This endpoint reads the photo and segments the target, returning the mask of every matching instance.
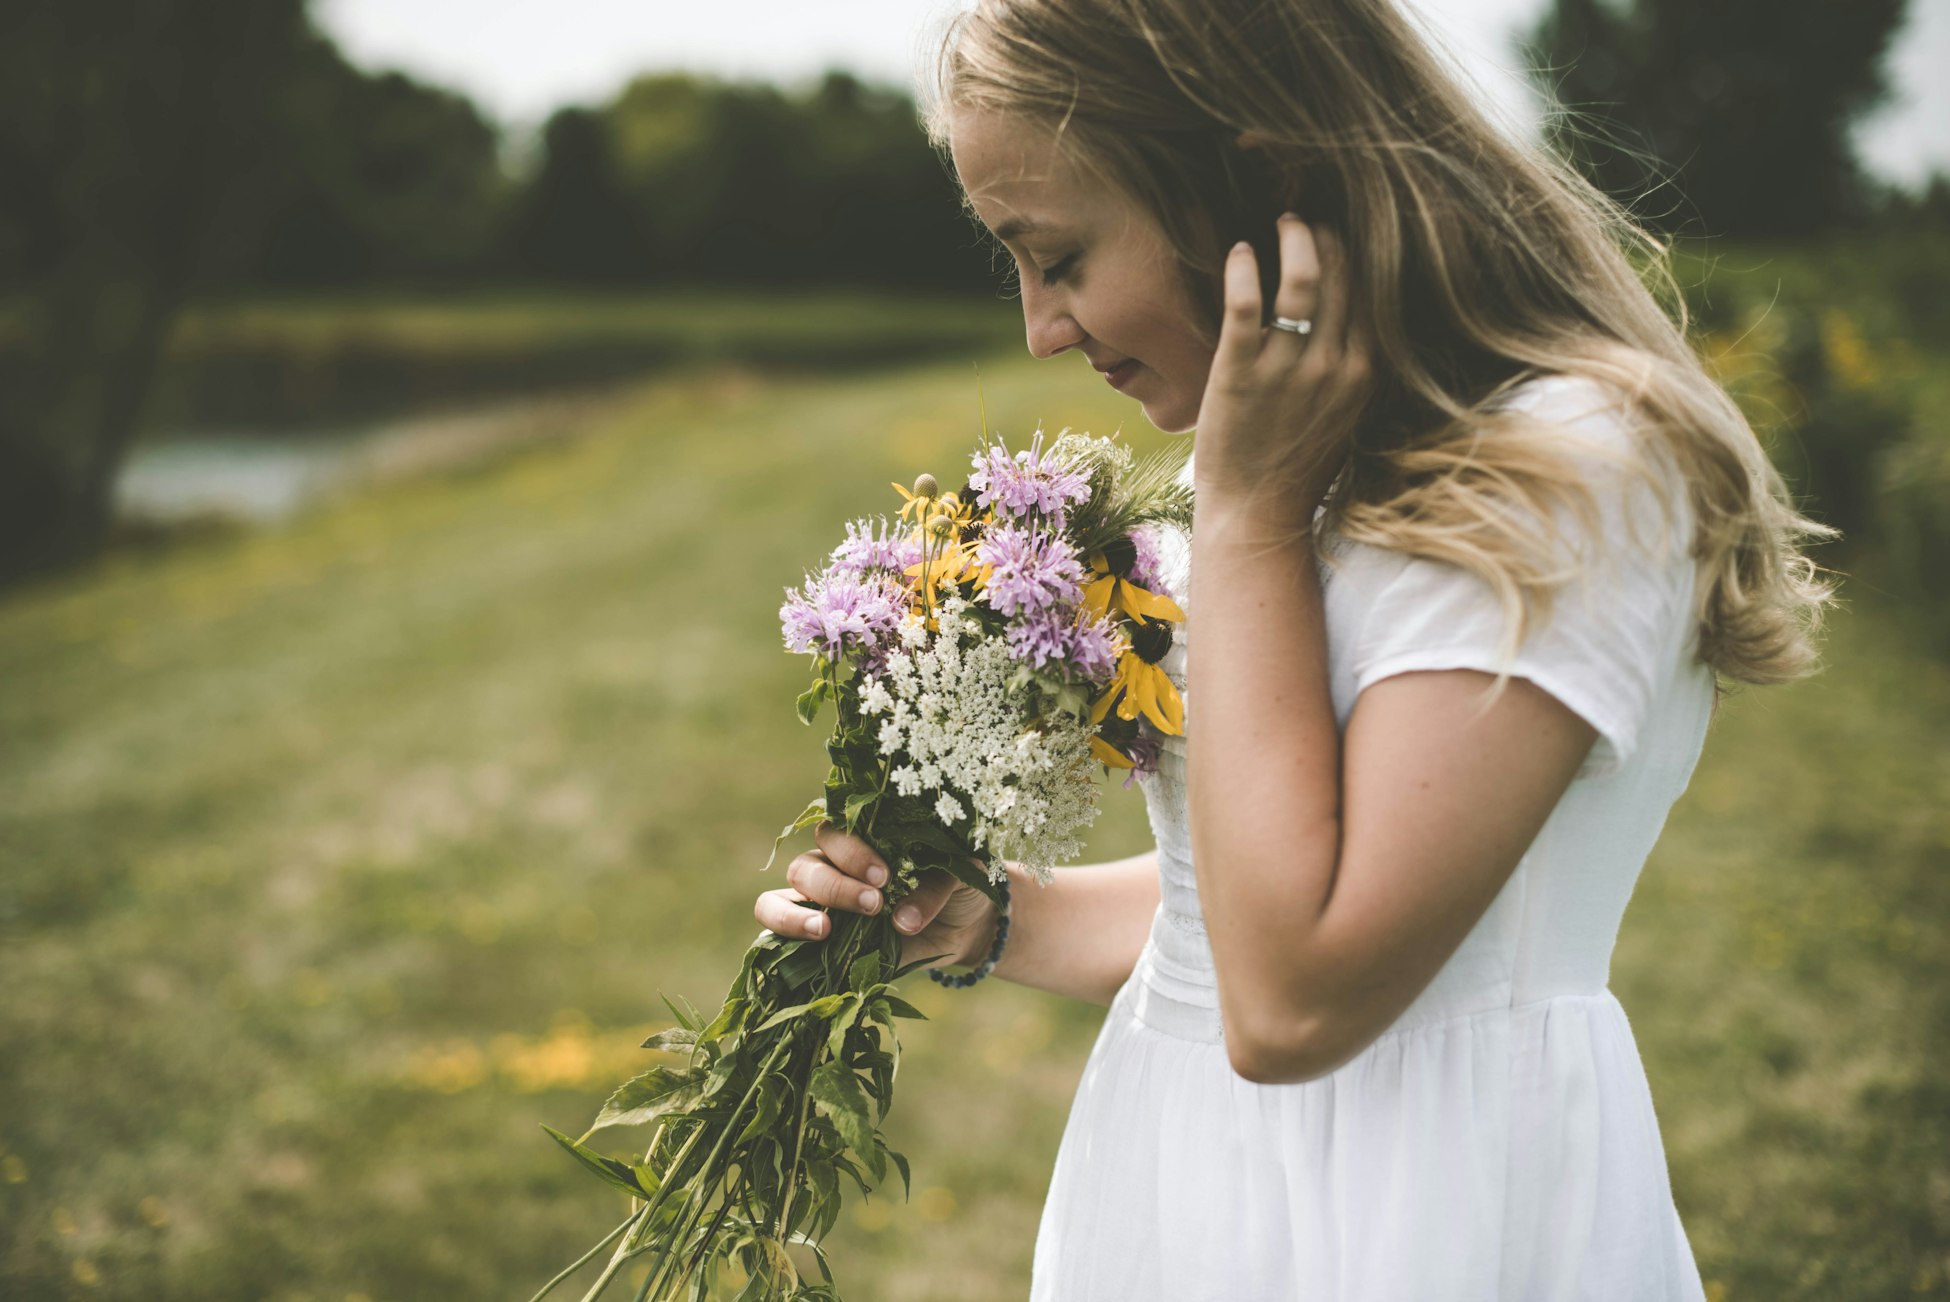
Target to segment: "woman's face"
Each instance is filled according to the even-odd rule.
[[[951,119],[950,143],[957,173],[978,216],[1010,252],[1018,266],[1028,349],[1039,359],[1077,350],[1118,389],[1139,401],[1146,418],[1161,431],[1183,433],[1195,425],[1217,338],[1203,325],[1163,232],[1152,217],[1122,193],[1090,178],[1062,155],[1048,127],[992,111],[961,109]]]

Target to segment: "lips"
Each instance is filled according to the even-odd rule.
[[[1134,359],[1127,358],[1109,367],[1099,367],[1109,384],[1121,391],[1126,386],[1141,367]]]

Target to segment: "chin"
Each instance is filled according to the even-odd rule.
[[[1146,420],[1163,433],[1178,435],[1191,433],[1195,426],[1197,415],[1196,409],[1186,410],[1174,404],[1145,404],[1141,406]]]

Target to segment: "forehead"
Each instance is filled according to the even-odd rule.
[[[959,179],[978,215],[999,236],[1008,239],[1044,226],[1075,223],[1115,205],[1116,197],[1090,181],[1058,145],[1051,129],[1045,124],[991,110],[960,108],[951,116],[950,147]]]

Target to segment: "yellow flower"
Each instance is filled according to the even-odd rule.
[[[905,519],[912,511],[917,522],[925,518],[928,507],[938,495],[938,484],[932,476],[924,474],[918,478],[912,491],[896,482],[890,484],[905,500],[897,518]]]
[[[1181,736],[1183,727],[1183,702],[1177,690],[1160,666],[1147,661],[1134,650],[1127,650],[1120,658],[1113,681],[1093,705],[1091,722],[1100,723],[1115,700],[1119,717],[1133,721],[1141,711],[1162,733]]]
[[[1135,762],[1100,737],[1093,735],[1090,739],[1090,748],[1094,756],[1104,764],[1113,768],[1130,769],[1135,768]]]
[[[952,543],[935,549],[921,561],[906,568],[904,572],[911,582],[912,590],[930,605],[941,588],[958,584],[970,576],[974,568],[972,551],[958,543]]]
[[[1141,625],[1148,617],[1183,623],[1187,616],[1170,597],[1143,589],[1112,573],[1104,552],[1098,551],[1091,555],[1089,564],[1096,577],[1084,586],[1083,607],[1098,619],[1107,618],[1114,612],[1127,615]]]

